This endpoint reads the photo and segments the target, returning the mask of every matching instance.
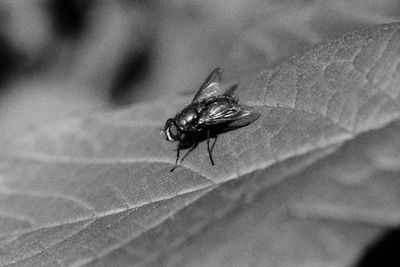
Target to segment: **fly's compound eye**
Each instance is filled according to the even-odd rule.
[[[173,121],[174,120],[169,119],[166,124],[164,133],[165,133],[166,140],[173,142],[174,141],[179,141],[180,139],[180,132],[179,130]]]

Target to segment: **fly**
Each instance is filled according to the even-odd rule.
[[[207,150],[212,166],[214,163],[212,153],[218,134],[245,126],[253,122],[259,118],[260,114],[249,107],[239,104],[239,101],[234,94],[237,85],[232,86],[224,92],[221,91],[220,83],[222,72],[221,68],[215,68],[202,85],[194,97],[191,103],[187,106],[174,117],[167,120],[162,130],[167,140],[172,142],[179,141],[175,164],[171,172],[177,167],[180,155],[180,150],[186,148],[190,148],[181,160],[181,164],[188,154],[195,149],[200,141],[207,139]],[[214,142],[210,147],[210,138],[214,137]]]

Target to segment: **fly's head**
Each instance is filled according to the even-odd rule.
[[[175,119],[171,118],[169,118],[166,122],[165,126],[162,130],[161,128],[163,134],[165,135],[166,140],[172,142],[177,141],[181,141],[183,136],[182,132],[180,130],[175,121]]]

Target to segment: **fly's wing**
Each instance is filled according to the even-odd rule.
[[[236,84],[232,86],[227,89],[223,95],[228,96],[235,98],[235,94],[234,94],[238,86],[237,84]]]
[[[236,128],[245,126],[253,122],[259,118],[260,114],[251,108],[249,107],[237,104],[234,104],[227,107],[221,108],[219,105],[209,111],[208,115],[205,119],[204,125],[211,126],[221,124],[228,128]]]
[[[200,88],[192,101],[192,103],[199,103],[206,99],[207,99],[214,96],[223,95],[220,91],[220,83],[222,71],[221,68],[215,68],[211,73]]]

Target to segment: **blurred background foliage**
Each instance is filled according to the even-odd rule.
[[[73,112],[86,112],[98,109],[110,109],[143,101],[150,101],[160,98],[170,99],[178,95],[193,94],[210,71],[218,65],[226,69],[227,79],[234,79],[262,68],[271,67],[290,54],[300,52],[313,45],[366,26],[400,20],[400,4],[399,0],[242,0],[161,0],[155,1],[109,0],[37,0],[33,1],[19,0],[1,0],[0,5],[0,142],[4,142],[33,125],[56,120]]]

